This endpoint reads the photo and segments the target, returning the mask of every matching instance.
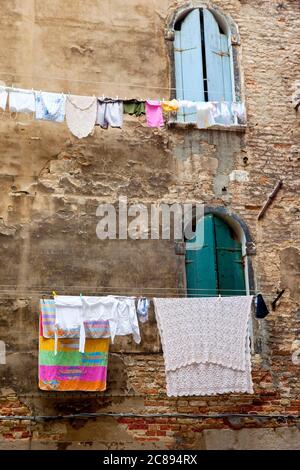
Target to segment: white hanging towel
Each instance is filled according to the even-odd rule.
[[[7,103],[7,101],[8,93],[5,88],[1,87],[0,88],[0,108],[5,111]]]
[[[214,108],[212,103],[208,102],[198,102],[196,106],[197,113],[196,116],[197,127],[200,128],[206,128],[215,125],[215,122],[213,114],[213,110]]]
[[[231,113],[231,106],[229,106],[229,103],[225,102],[221,101],[223,102],[214,102],[213,105],[214,105],[213,116],[216,122],[216,124],[224,126],[231,126],[233,123],[233,117]]]
[[[248,325],[250,317],[252,296],[239,296],[235,297],[194,298],[154,299],[155,311],[163,348],[168,396],[201,395],[212,395],[228,393],[253,393],[253,387],[251,375],[250,341]]]
[[[96,122],[97,112],[97,97],[80,96],[70,95],[67,96],[66,109],[66,119],[68,127],[72,134],[80,139],[86,137],[91,134],[94,128]]]
[[[10,91],[9,96],[9,108],[11,112],[35,113],[36,109],[35,93],[33,91],[29,91],[20,89],[15,91]]]

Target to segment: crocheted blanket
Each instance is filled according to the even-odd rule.
[[[212,395],[228,393],[253,393],[253,387],[251,373],[250,341],[248,328],[251,310],[252,296],[237,296],[233,297],[193,298],[158,298],[154,299],[155,312],[162,343],[165,365],[168,396],[201,395]]]

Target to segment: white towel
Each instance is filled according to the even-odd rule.
[[[248,325],[250,317],[252,296],[238,296],[234,297],[154,299],[155,311],[163,348],[166,373],[167,389],[168,396],[198,395],[212,395],[226,393],[253,393]]]
[[[15,112],[34,113],[36,110],[35,93],[32,91],[20,90],[15,91],[10,91],[9,96],[9,108],[11,112]]]

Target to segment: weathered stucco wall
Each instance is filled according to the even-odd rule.
[[[0,272],[0,339],[7,344],[7,365],[0,365],[0,415],[51,415],[84,412],[179,413],[230,413],[299,414],[299,365],[293,364],[292,355],[299,339],[299,160],[299,116],[291,106],[292,85],[299,76],[299,5],[296,1],[220,0],[213,3],[229,15],[238,26],[241,40],[240,53],[242,80],[248,115],[247,130],[223,131],[172,127],[161,130],[148,129],[143,118],[126,118],[123,129],[104,130],[97,128],[92,136],[80,141],[71,136],[66,125],[34,121],[25,115],[0,114],[0,245],[2,254]],[[284,289],[275,311],[256,326],[253,358],[254,395],[170,399],[166,397],[163,361],[153,311],[149,324],[142,326],[142,344],[138,347],[129,339],[118,340],[111,350],[107,391],[103,394],[68,394],[43,393],[37,389],[38,302],[40,294],[62,289],[69,294],[106,292],[99,287],[117,288],[116,293],[141,293],[158,294],[158,288],[176,289],[182,282],[183,257],[176,254],[174,242],[164,241],[100,241],[96,236],[96,208],[100,202],[117,202],[120,195],[128,197],[128,202],[195,201],[235,214],[247,225],[254,244],[251,256],[256,288],[264,293],[269,303]],[[1,2],[1,25],[0,78],[9,85],[53,91],[126,97],[168,97],[171,78],[168,50],[169,44],[164,37],[167,21],[178,6],[190,3],[161,0],[67,1],[16,0]],[[272,436],[269,446],[286,448],[287,435],[294,448],[299,447],[299,433],[293,420],[259,420],[253,417],[236,419],[114,418],[60,420],[45,423],[15,420],[0,421],[0,448],[204,448],[259,447],[261,435]],[[279,178],[284,178],[284,185],[263,219],[257,222],[257,214]],[[242,170],[248,173],[245,181],[238,182],[229,176],[234,170]],[[245,441],[246,428],[261,428],[256,431]]]

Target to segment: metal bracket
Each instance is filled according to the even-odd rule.
[[[220,56],[221,57],[226,57],[224,56],[229,57],[230,57],[230,54],[227,52],[222,51],[216,52],[218,51],[212,51],[213,53]]]
[[[177,52],[183,52],[191,50],[197,49],[197,47],[191,47],[193,48],[182,49],[174,48],[174,51]]]

